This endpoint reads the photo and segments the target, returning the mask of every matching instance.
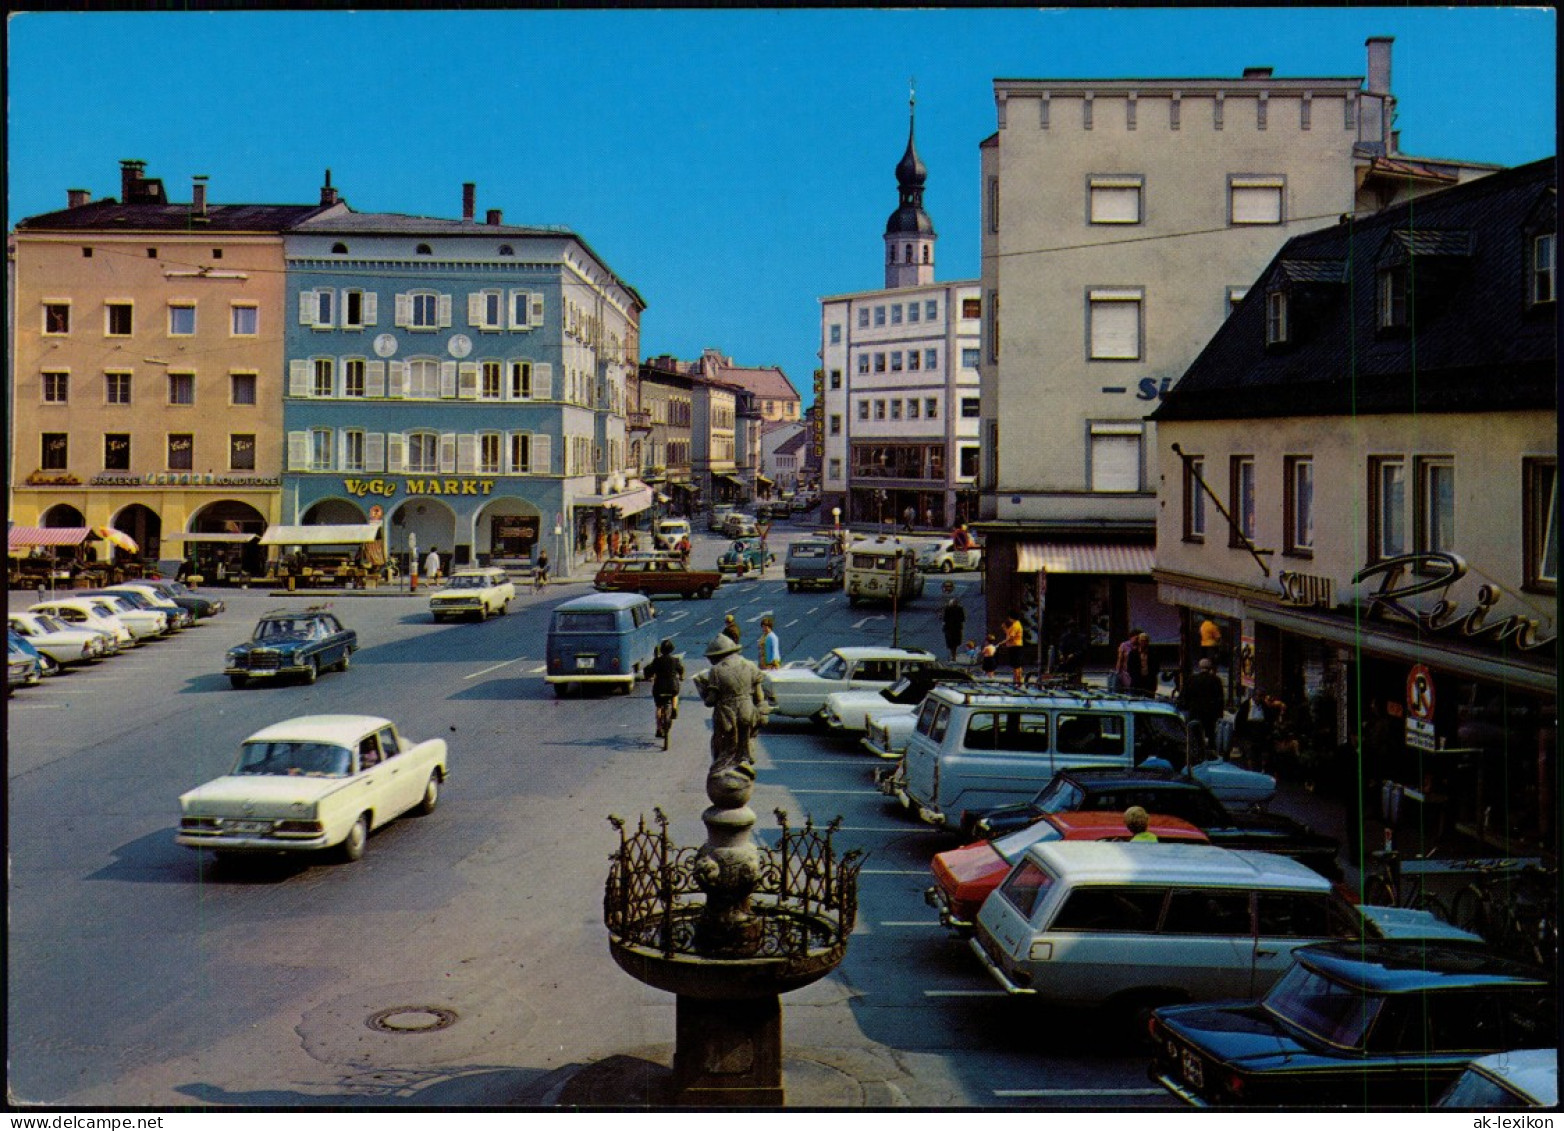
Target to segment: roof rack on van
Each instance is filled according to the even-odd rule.
[[[996,680],[986,685],[980,681],[976,686],[957,683],[942,683],[941,685],[960,695],[963,705],[992,698],[1023,699],[1042,699],[1069,698],[1089,703],[1112,702],[1139,702],[1154,703],[1165,702],[1152,697],[1088,687],[1072,686],[1064,684],[1016,687]]]

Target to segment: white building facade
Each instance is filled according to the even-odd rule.
[[[982,312],[978,281],[935,282],[935,232],[921,201],[927,173],[916,152],[911,128],[907,148],[897,168],[900,202],[885,230],[885,288],[821,298],[821,489],[826,512],[839,507],[844,521],[861,524],[903,523],[910,511],[915,525],[945,527],[975,514],[981,416],[979,370]]]

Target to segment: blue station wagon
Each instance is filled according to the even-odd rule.
[[[547,682],[553,685],[556,696],[563,699],[579,685],[600,684],[614,686],[628,694],[654,656],[659,640],[655,609],[646,595],[608,592],[576,598],[556,608],[547,634]]]

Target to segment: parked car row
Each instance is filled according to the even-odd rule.
[[[1499,958],[1478,935],[1418,909],[1355,904],[1339,885],[1338,844],[1297,821],[1265,810],[1276,781],[1217,760],[1192,763],[1185,721],[1170,704],[1079,689],[1018,689],[891,649],[838,649],[824,659],[767,674],[782,716],[819,722],[897,764],[875,774],[881,790],[912,815],[963,836],[964,844],[932,855],[926,900],[947,928],[966,938],[976,963],[1008,994],[1119,1019],[1130,1036],[1152,1045],[1150,1075],[1172,1093],[1198,1106],[1427,1107],[1448,1087],[1446,1106],[1483,1107],[1555,1102],[1557,1079],[1535,1065],[1557,1059],[1553,974]],[[1126,818],[1134,806],[1146,811],[1146,832],[1137,837]],[[817,711],[820,684],[839,683]]]
[[[8,688],[31,683],[71,666],[90,664],[152,640],[171,635],[225,610],[222,600],[198,595],[179,582],[150,579],[131,581],[98,589],[63,591],[20,612],[8,613]]]

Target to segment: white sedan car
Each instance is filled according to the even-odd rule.
[[[822,659],[796,662],[782,669],[767,671],[763,681],[773,702],[772,714],[785,717],[825,721],[827,699],[832,693],[859,690],[875,691],[891,685],[907,672],[938,663],[936,657],[925,650],[862,646],[836,648]]]
[[[447,772],[447,747],[443,738],[414,743],[400,737],[394,724],[381,717],[351,715],[320,715],[295,718],[269,726],[246,739],[234,770],[179,797],[181,815],[176,844],[223,854],[336,850],[347,862],[362,858],[369,833],[410,810],[424,815],[434,810]]]
[[[492,615],[501,615],[509,611],[509,606],[515,595],[515,587],[504,570],[490,567],[457,570],[444,588],[430,597],[430,611],[435,621],[457,616],[474,616],[481,621]]]
[[[132,594],[101,591],[87,591],[82,595],[87,599],[97,602],[109,609],[138,639],[157,638],[167,635],[174,630],[175,623],[166,613],[152,608]]]
[[[10,630],[25,638],[40,654],[48,657],[61,666],[87,663],[119,650],[119,644],[110,633],[95,628],[75,627],[46,614],[17,612],[8,614],[8,625]]]
[[[112,634],[122,648],[134,647],[140,639],[115,613],[107,603],[83,597],[63,596],[32,605],[28,612],[47,614],[74,627],[89,627],[101,629]]]

